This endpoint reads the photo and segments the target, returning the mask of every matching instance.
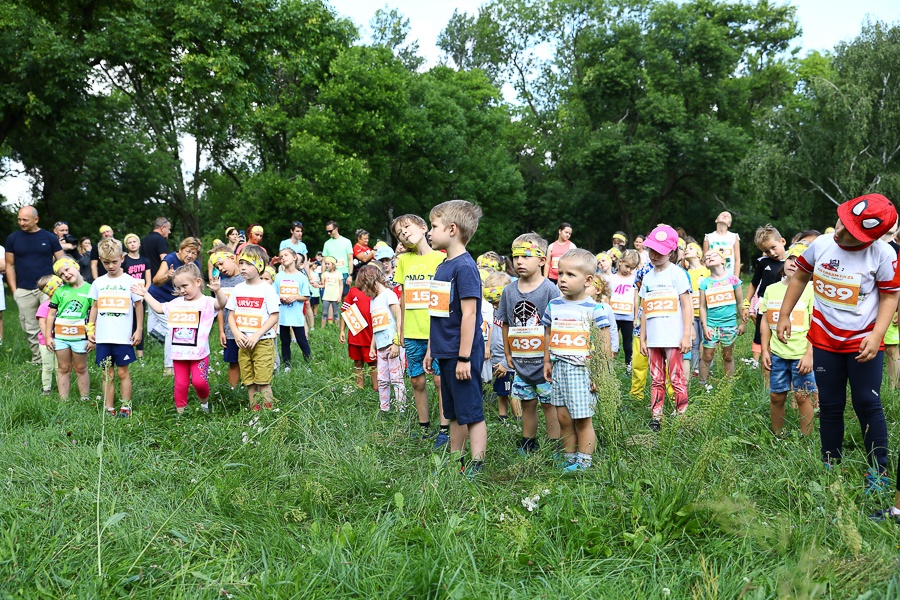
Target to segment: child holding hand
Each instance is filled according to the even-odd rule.
[[[377,381],[381,411],[386,412],[390,410],[391,387],[393,387],[395,399],[395,406],[399,412],[405,412],[406,402],[402,360],[400,354],[401,347],[399,333],[402,318],[399,300],[379,263],[362,266],[357,274],[356,283],[359,289],[372,299],[370,305],[371,326],[373,334],[369,352],[370,360],[377,360]]]

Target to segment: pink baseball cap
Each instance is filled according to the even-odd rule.
[[[679,237],[676,231],[671,226],[665,225],[659,225],[644,239],[644,246],[664,255],[673,252],[678,246],[678,241]]]

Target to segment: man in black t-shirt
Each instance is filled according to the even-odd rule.
[[[171,223],[165,216],[155,219],[153,231],[144,238],[141,242],[141,255],[150,261],[151,279],[156,275],[165,256],[169,253],[168,246],[166,239],[169,235],[171,230]]]
[[[6,244],[7,280],[19,310],[19,322],[28,339],[32,354],[32,363],[41,364],[38,336],[40,330],[36,316],[41,300],[41,293],[36,282],[42,277],[53,273],[53,262],[64,256],[64,252],[57,236],[53,233],[38,227],[39,216],[37,210],[32,206],[24,206],[18,212],[18,223],[21,229],[12,233],[7,237]]]

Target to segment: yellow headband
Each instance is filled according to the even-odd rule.
[[[532,242],[528,241],[512,246],[512,257],[537,257],[541,258],[546,256],[546,253],[540,248]]]
[[[267,272],[273,280],[274,281],[276,275],[276,271],[275,270],[272,266],[266,266],[264,270],[266,274]]]
[[[491,303],[498,302],[500,299],[505,288],[505,286],[493,286],[489,287],[483,287],[483,295],[484,299]]]
[[[692,243],[687,244],[686,248],[689,249],[693,249],[697,252],[698,256],[703,254],[702,253],[702,249],[700,245],[696,243],[692,242]]]
[[[221,261],[225,259],[235,260],[235,256],[233,253],[224,251],[217,251],[212,254],[209,259],[211,263],[215,266]]]
[[[682,250],[686,248],[686,243],[684,239],[680,238],[679,237],[677,247]]]
[[[251,255],[245,252],[242,252],[239,257],[239,262],[246,262],[251,265],[255,267],[257,271],[261,274],[264,270],[266,265],[265,264],[261,257]]]
[[[797,242],[799,243],[792,244],[788,250],[786,256],[789,258],[794,258],[798,257],[804,253],[809,247],[805,244],[801,243]]]
[[[42,292],[48,296],[52,297],[55,292],[62,286],[64,282],[57,276],[53,275],[50,279],[41,289]]]
[[[65,267],[69,267],[73,268],[77,271],[79,270],[79,266],[76,261],[69,257],[65,257],[56,261],[53,265],[53,270],[56,275],[59,275],[60,270]]]
[[[123,241],[124,244],[127,244],[131,238],[138,240],[140,243],[140,237],[133,233],[128,233],[125,237]]]
[[[612,236],[613,241],[614,240],[619,240],[623,243],[627,243],[627,237],[622,234],[617,233]]]
[[[602,252],[597,254],[595,258],[598,262],[602,259],[610,260],[611,261],[609,254],[605,252]]]
[[[617,248],[611,248],[608,252],[609,256],[617,260],[621,258],[622,256],[622,251]]]
[[[100,227],[99,232],[101,235],[107,232],[112,231],[111,227],[107,225],[104,225]]]
[[[477,266],[481,268],[491,269],[496,271],[500,271],[500,266],[499,262],[495,259],[483,255],[479,256],[476,262]]]
[[[323,258],[325,263],[329,263],[329,262],[336,265],[337,263],[336,259],[334,257],[328,256]]]
[[[260,235],[264,235],[264,229],[260,226],[254,226],[250,231],[249,233]]]

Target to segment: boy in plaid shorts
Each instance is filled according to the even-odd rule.
[[[596,400],[594,385],[590,381],[587,364],[591,346],[591,329],[593,324],[601,331],[596,345],[608,356],[610,352],[611,341],[606,307],[601,303],[596,303],[587,295],[587,288],[592,285],[596,267],[595,258],[588,250],[575,249],[567,252],[560,259],[558,269],[558,285],[562,296],[550,301],[542,319],[545,330],[544,376],[552,384],[551,403],[556,407],[566,463],[565,472],[583,471],[591,466],[596,437],[592,421]]]

